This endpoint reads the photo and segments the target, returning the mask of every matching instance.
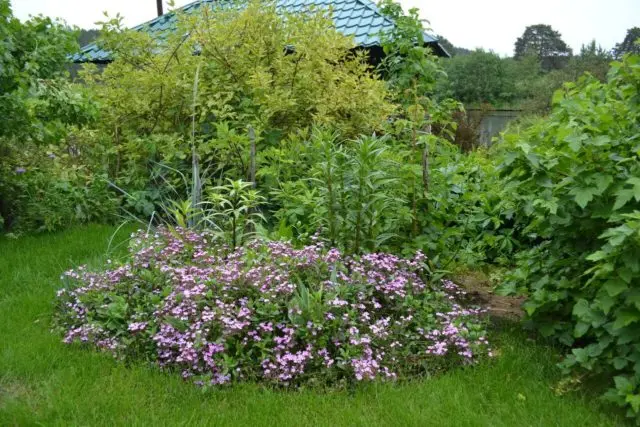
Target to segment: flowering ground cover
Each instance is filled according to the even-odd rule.
[[[199,385],[215,385],[244,380],[256,380],[288,386],[302,383],[329,384],[381,379],[386,380],[433,374],[448,366],[471,364],[491,353],[482,316],[486,310],[462,306],[465,293],[448,279],[434,285],[429,283],[424,255],[418,252],[413,259],[402,259],[390,254],[376,253],[353,257],[343,255],[336,249],[328,249],[320,242],[297,249],[287,243],[254,241],[231,252],[206,232],[162,228],[151,234],[134,233],[130,253],[123,263],[103,271],[93,272],[83,266],[65,273],[69,286],[58,291],[57,324],[64,334],[65,343],[89,343],[125,359],[143,358],[157,363],[162,368],[181,371],[183,378],[192,378]]]
[[[59,234],[0,241],[0,425],[172,425],[181,424],[210,425],[520,425],[618,425],[621,419],[590,396],[576,392],[557,397],[553,391],[560,377],[554,365],[560,359],[554,349],[534,342],[508,324],[492,325],[486,337],[496,355],[473,365],[461,363],[466,359],[455,346],[448,346],[448,356],[428,355],[429,366],[450,369],[429,378],[406,381],[357,381],[352,360],[365,353],[362,343],[346,345],[355,353],[341,360],[330,345],[327,350],[335,365],[346,364],[342,377],[356,384],[349,389],[310,387],[307,377],[297,375],[294,383],[303,385],[292,391],[257,384],[253,381],[222,387],[198,388],[177,374],[169,374],[138,357],[146,353],[143,348],[114,341],[116,354],[127,358],[128,363],[122,363],[107,352],[86,350],[62,343],[60,335],[50,333],[55,294],[65,284],[58,279],[61,273],[87,264],[86,271],[98,269],[106,263],[105,249],[113,228],[92,226],[67,231]],[[126,322],[126,336],[147,333],[150,341],[161,329],[154,330],[153,322],[143,318]],[[392,365],[384,357],[376,376],[384,379],[384,367],[400,375],[410,375],[412,367]],[[456,311],[448,297],[453,289],[441,289],[438,293],[443,297],[433,304]],[[323,268],[329,268],[335,262],[325,262],[328,252],[318,249],[305,253],[317,253]],[[475,356],[489,351],[481,342],[469,338]],[[117,272],[124,247],[107,256],[114,260],[112,270]],[[310,374],[336,372],[309,365],[304,372]],[[446,328],[447,320],[436,315],[430,325]],[[257,254],[279,249],[261,246],[247,251]],[[351,300],[351,296],[338,293],[326,301]],[[382,345],[370,330],[372,351]],[[339,303],[330,307],[339,314],[349,311]],[[281,334],[260,334],[265,341],[286,335]],[[325,277],[327,272],[320,270],[303,277]],[[261,362],[252,374],[264,379]],[[202,380],[195,369],[188,369],[194,380]],[[304,324],[293,333],[297,340],[305,328]],[[238,335],[230,334],[229,342],[245,339]],[[309,332],[315,351],[322,350]],[[419,334],[421,345],[428,344],[428,338]],[[177,349],[171,347],[171,355],[177,359]],[[341,282],[337,272],[330,280]],[[200,353],[199,366],[206,362]],[[344,330],[344,326],[335,326],[335,331]],[[261,266],[255,258],[251,266]],[[471,314],[468,323],[478,318]],[[300,291],[296,283],[293,295]],[[358,276],[344,273],[349,279]],[[167,295],[163,301],[174,301]],[[280,322],[294,322],[283,318]]]

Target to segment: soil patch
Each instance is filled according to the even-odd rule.
[[[518,320],[522,318],[524,313],[521,307],[525,297],[500,296],[495,294],[493,288],[494,286],[489,278],[485,273],[477,271],[469,271],[455,274],[452,278],[454,282],[458,284],[464,288],[475,303],[486,307],[491,315],[495,317],[504,318],[512,320]]]

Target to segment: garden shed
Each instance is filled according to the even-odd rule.
[[[332,11],[333,19],[337,30],[348,36],[353,36],[357,47],[366,50],[372,63],[377,63],[383,56],[380,34],[393,28],[394,24],[390,19],[382,15],[375,3],[369,0],[277,0],[276,4],[278,8],[290,12],[300,12],[311,8],[328,9]],[[133,28],[134,30],[147,32],[159,39],[163,38],[166,33],[176,30],[177,17],[176,13],[172,11]],[[72,61],[78,63],[89,62],[101,64],[109,63],[111,60],[109,52],[102,49],[94,42],[81,48],[80,52],[72,56]],[[199,0],[176,9],[186,14],[200,13],[206,7],[212,8],[219,1],[213,0]],[[425,33],[424,38],[425,44],[430,46],[435,56],[448,57],[448,53],[433,35]]]

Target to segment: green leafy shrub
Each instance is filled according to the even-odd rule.
[[[332,126],[348,138],[378,130],[394,109],[384,82],[373,73],[362,54],[356,51],[353,39],[337,32],[327,11],[313,9],[299,13],[288,13],[277,9],[274,2],[249,1],[241,7],[225,7],[212,3],[203,6],[196,15],[178,15],[178,29],[160,45],[147,34],[123,30],[118,18],[105,23],[100,44],[113,54],[114,61],[101,73],[89,65],[82,76],[96,96],[101,108],[101,119],[98,127],[100,138],[107,137],[111,180],[128,193],[141,192],[167,198],[166,181],[178,189],[184,180],[174,170],[184,174],[191,169],[192,140],[204,178],[203,187],[221,185],[226,179],[252,181],[249,127],[254,130],[257,162],[259,167],[266,154],[277,150],[283,142],[305,132],[315,125]],[[272,187],[266,187],[263,192],[268,195]]]
[[[487,103],[497,106],[507,104],[513,100],[516,95],[515,80],[510,72],[508,61],[501,58],[493,52],[479,49],[467,55],[457,56],[444,62],[444,68],[449,78],[442,81],[443,86],[439,90],[464,103],[473,105]]]
[[[544,335],[552,337],[573,348],[563,364],[567,369],[576,369],[593,374],[608,374],[616,385],[607,396],[627,407],[629,415],[637,417],[640,412],[640,307],[638,303],[640,272],[640,238],[638,218],[640,211],[640,135],[638,125],[640,121],[640,56],[629,56],[613,65],[606,83],[585,76],[575,84],[568,84],[554,96],[555,107],[548,120],[540,121],[521,134],[505,135],[509,150],[505,150],[502,171],[513,193],[517,209],[515,216],[529,246],[517,255],[516,268],[503,287],[504,292],[519,292],[528,296],[524,307],[532,322]]]
[[[281,206],[274,215],[284,226],[295,228],[295,238],[308,238],[318,230],[331,244],[351,253],[376,250],[381,247],[387,247],[393,241],[398,241],[411,222],[411,216],[406,189],[403,185],[400,158],[386,138],[364,137],[352,142],[338,143],[336,134],[317,129],[312,133],[310,154],[315,159],[308,173],[309,179],[285,182],[279,190],[275,191],[275,198]]]
[[[102,177],[104,170],[98,166],[94,169],[86,162],[85,150],[69,138],[69,127],[80,127],[94,121],[97,110],[87,90],[69,82],[66,69],[68,55],[78,49],[74,33],[62,22],[39,16],[22,22],[13,16],[8,0],[0,0],[0,109],[0,226],[27,231],[53,230],[72,223],[108,219],[115,205],[113,196],[108,191],[106,182]]]
[[[6,140],[6,145],[0,149],[3,159],[0,165],[0,192],[3,196],[2,213],[12,231],[26,232],[33,231],[53,231],[73,224],[92,222],[107,222],[116,216],[119,200],[109,188],[105,174],[92,170],[86,165],[84,157],[75,150],[79,148],[69,144],[65,147],[61,144],[48,146],[12,141],[10,145]]]
[[[419,253],[409,260],[382,253],[347,258],[336,249],[326,250],[321,243],[295,249],[287,243],[254,241],[233,251],[217,242],[213,235],[178,229],[160,229],[153,235],[139,233],[134,237],[130,255],[123,263],[100,272],[90,272],[84,267],[65,273],[70,286],[58,292],[56,319],[67,343],[77,342],[95,346],[127,360],[148,360],[205,386],[242,381],[258,381],[285,386],[310,385],[340,385],[358,381],[393,380],[420,375],[430,375],[457,365],[474,363],[491,354],[481,310],[460,306],[465,293],[448,280],[436,285],[428,284],[423,255]]]
[[[405,250],[419,249],[430,255],[432,260],[442,268],[458,266],[478,266],[487,263],[508,264],[514,251],[520,246],[520,236],[514,222],[514,216],[516,208],[508,186],[501,181],[495,166],[495,158],[500,156],[500,146],[495,147],[490,150],[478,150],[463,154],[458,147],[446,142],[441,142],[432,147],[431,182],[428,208],[419,212],[420,233],[404,245]]]

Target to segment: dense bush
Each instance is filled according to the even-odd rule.
[[[355,141],[339,143],[335,135],[315,128],[307,152],[313,160],[305,178],[283,182],[280,189],[275,192],[275,199],[281,206],[274,215],[281,225],[292,228],[294,238],[304,241],[319,230],[330,243],[349,253],[378,250],[382,247],[398,246],[405,237],[413,218],[410,210],[408,191],[403,180],[407,168],[401,164],[407,153],[394,147],[389,138],[363,137]]]
[[[444,69],[447,73],[446,88],[440,88],[458,101],[471,104],[490,103],[496,106],[511,102],[516,96],[514,75],[510,75],[509,62],[501,58],[496,54],[479,49],[467,55],[459,56],[446,61]]]
[[[287,385],[310,384],[336,384],[365,380],[392,380],[417,375],[430,375],[453,365],[472,363],[491,353],[479,309],[464,308],[461,303],[465,293],[448,280],[436,285],[429,284],[424,254],[418,253],[412,260],[381,253],[346,258],[336,249],[325,250],[321,242],[295,250],[288,243],[255,241],[234,251],[216,242],[210,234],[176,229],[160,229],[153,235],[138,234],[133,240],[130,257],[122,264],[101,272],[91,272],[83,267],[65,274],[70,286],[58,292],[57,324],[65,333],[65,343],[80,342],[107,350],[122,358],[150,360],[167,369],[181,371],[184,377],[206,385],[251,380]]]
[[[37,231],[53,231],[73,224],[92,222],[108,222],[117,211],[119,201],[115,194],[109,189],[106,175],[100,173],[100,169],[93,171],[85,162],[86,158],[76,151],[78,147],[61,143],[45,146],[11,140],[4,147],[0,147],[0,153],[4,156],[0,165],[0,193],[4,198],[1,212],[6,221],[6,227],[14,232]]]
[[[542,120],[522,133],[507,135],[502,171],[516,206],[517,227],[521,228],[528,248],[517,254],[516,267],[503,287],[504,292],[521,292],[528,297],[524,307],[532,322],[544,334],[573,347],[563,366],[592,374],[608,374],[615,386],[608,395],[615,402],[628,406],[630,415],[640,415],[640,310],[639,297],[640,265],[640,129],[640,56],[627,56],[623,62],[614,63],[605,84],[587,76],[575,84],[568,84],[556,94],[554,110],[548,120]]]
[[[419,213],[419,222],[422,226],[420,233],[409,243],[405,244],[405,248],[419,249],[430,255],[433,261],[442,268],[450,268],[456,266],[480,266],[486,263],[509,264],[513,253],[520,244],[520,231],[515,227],[514,218],[516,207],[510,193],[510,187],[501,181],[496,169],[495,161],[500,155],[500,146],[488,150],[478,150],[468,153],[461,153],[457,146],[441,143],[431,149],[433,160],[431,167],[432,184],[427,207]]]
[[[118,19],[106,22],[99,44],[112,53],[114,60],[102,71],[88,65],[82,77],[94,93],[101,108],[101,118],[97,127],[99,140],[86,140],[87,145],[108,146],[109,176],[116,185],[131,194],[135,192],[144,205],[160,206],[159,200],[176,197],[171,187],[184,194],[183,175],[190,176],[195,157],[205,186],[220,184],[226,179],[252,181],[253,165],[259,168],[266,162],[264,155],[285,144],[287,139],[303,135],[314,125],[330,126],[347,138],[379,130],[394,109],[384,82],[373,73],[364,56],[356,51],[354,40],[337,32],[327,12],[319,9],[293,13],[278,10],[273,2],[248,1],[242,8],[228,8],[211,3],[202,6],[195,15],[177,13],[178,30],[168,36],[162,45],[146,33],[123,30]]]
[[[0,99],[0,227],[23,231],[50,230],[76,222],[108,219],[115,209],[114,199],[107,189],[107,181],[101,178],[104,172],[100,166],[89,162],[85,152],[69,135],[70,128],[76,129],[93,121],[96,115],[96,108],[87,90],[69,82],[66,70],[68,55],[78,49],[74,34],[64,23],[41,17],[34,17],[23,23],[14,17],[7,1],[0,0]]]
[[[551,106],[551,98],[555,90],[559,89],[564,82],[575,81],[584,74],[588,73],[601,80],[605,79],[612,58],[611,54],[593,41],[581,47],[579,54],[571,57],[561,57],[563,65],[559,69],[545,70],[543,63],[536,55],[526,55],[516,59],[499,57],[496,53],[477,50],[467,55],[458,56],[442,62],[448,78],[438,80],[438,96],[449,96],[461,101],[468,105],[476,106],[486,103],[499,108],[517,108],[536,113],[547,113]]]

